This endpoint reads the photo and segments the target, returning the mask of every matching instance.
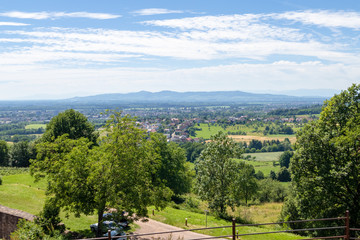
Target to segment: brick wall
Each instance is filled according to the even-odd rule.
[[[19,219],[25,219],[31,221],[33,220],[35,216],[33,215],[19,210],[13,209],[0,205],[0,239],[9,239],[10,234],[14,231],[16,230],[16,226]]]

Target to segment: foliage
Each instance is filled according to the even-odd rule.
[[[25,168],[11,167],[0,167],[0,176],[5,176],[18,174],[25,173],[29,172],[29,168]]]
[[[122,117],[120,112],[113,112],[106,128],[107,135],[100,139],[100,146],[94,146],[88,138],[69,139],[67,134],[60,136],[52,142],[42,142],[37,145],[38,154],[37,159],[32,162],[31,173],[38,178],[46,175],[49,182],[47,190],[47,194],[52,196],[56,204],[64,209],[77,215],[84,214],[88,215],[97,212],[99,225],[101,225],[104,211],[109,206],[128,211],[131,216],[134,211],[140,217],[147,213],[146,207],[152,204],[160,208],[165,206],[171,195],[171,190],[165,186],[157,174],[161,166],[161,161],[152,146],[151,142],[146,139],[145,132],[136,126],[135,119],[128,116]]]
[[[35,218],[35,223],[42,227],[44,233],[45,233],[52,236],[58,232],[62,232],[66,229],[64,225],[60,225],[61,221],[60,216],[59,218],[60,210],[60,209],[52,199],[47,199],[47,200],[44,205],[43,209],[39,214],[37,218]]]
[[[62,240],[66,238],[61,235],[61,234],[57,232],[52,236],[47,235],[44,233],[42,227],[37,224],[33,222],[28,221],[24,219],[20,219],[17,226],[17,230],[11,234],[10,238],[12,239],[10,240]]]
[[[49,123],[46,127],[46,130],[42,137],[42,140],[47,142],[54,141],[56,138],[65,134],[68,134],[68,138],[73,139],[78,139],[84,137],[90,140],[91,142],[96,143],[98,136],[93,125],[91,124],[83,114],[72,109],[69,109],[65,111],[58,114],[57,116],[53,117]]]
[[[286,167],[282,167],[278,173],[277,172],[277,176],[276,179],[281,182],[290,182],[291,180],[291,175],[289,171]]]
[[[279,160],[280,166],[283,167],[289,168],[290,161],[291,157],[295,154],[293,152],[289,151],[285,151],[281,156],[280,154]]]
[[[34,144],[26,141],[20,141],[22,142],[15,143],[11,146],[9,156],[10,154],[10,165],[14,167],[29,167],[30,163],[29,159],[35,158],[36,154],[34,146]]]
[[[181,147],[186,150],[186,153],[187,161],[191,162],[195,162],[200,155],[202,150],[205,148],[205,144],[204,143],[196,142],[188,142],[180,145],[180,147]]]
[[[189,165],[186,162],[186,158],[184,149],[180,148],[177,144],[173,142],[167,143],[166,137],[164,135],[155,133],[156,134],[151,134],[150,138],[152,146],[149,146],[154,149],[157,155],[161,162],[161,164],[156,175],[164,182],[166,186],[172,190],[176,195],[180,195],[185,193],[190,192],[192,180],[194,174],[191,173]]]
[[[298,135],[295,154],[292,159],[291,168],[295,197],[287,202],[288,206],[284,208],[283,216],[292,219],[294,215],[304,218],[318,218],[344,216],[345,211],[348,209],[351,215],[350,222],[351,226],[360,226],[360,220],[360,146],[360,85],[353,84],[348,90],[344,91],[325,102],[319,121],[308,123]]]
[[[8,166],[9,164],[9,147],[5,141],[0,140],[0,166]]]
[[[235,176],[233,176],[234,179],[232,183],[231,188],[232,196],[235,201],[237,206],[240,205],[240,199],[244,199],[246,205],[248,204],[248,200],[249,200],[254,196],[255,196],[258,190],[258,185],[255,176],[255,171],[253,166],[252,165],[248,165],[243,162],[239,162],[237,167],[237,171]]]
[[[196,179],[196,185],[197,191],[202,200],[205,200],[209,202],[209,208],[219,214],[224,216],[226,212],[226,206],[233,206],[237,203],[231,196],[231,192],[233,184],[239,165],[238,163],[231,159],[232,158],[240,155],[240,147],[230,138],[228,138],[226,134],[220,132],[211,137],[211,141],[205,147],[196,163],[196,168],[197,172]]]
[[[258,170],[255,174],[255,178],[259,180],[266,178],[265,177],[263,172],[259,170],[259,172]]]
[[[287,191],[283,185],[282,186],[280,182],[267,178],[266,179],[260,180],[259,183],[259,189],[257,197],[258,198],[260,202],[280,202],[284,201],[286,196],[287,196]]]

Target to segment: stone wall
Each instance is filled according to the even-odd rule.
[[[35,216],[33,215],[19,210],[13,209],[0,205],[0,239],[10,239],[10,234],[14,231],[16,230],[16,226],[20,218],[21,219],[25,219],[31,221],[33,220]]]

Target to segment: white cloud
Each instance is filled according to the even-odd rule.
[[[160,8],[149,8],[147,9],[143,9],[132,12],[135,15],[143,15],[141,16],[150,15],[155,15],[166,14],[179,13],[183,13],[183,11],[177,10],[172,10]]]
[[[14,22],[0,22],[0,26],[28,26],[29,24]]]
[[[318,62],[308,62],[298,63],[286,61],[279,61],[274,63],[264,64],[238,64],[196,68],[181,68],[173,70],[154,68],[150,69],[142,68],[111,68],[91,69],[78,67],[72,68],[28,66],[8,67],[0,65],[0,81],[6,81],[1,85],[0,93],[1,99],[23,99],[30,94],[39,96],[43,93],[56,96],[60,95],[68,97],[78,95],[80,90],[83,95],[102,93],[121,92],[133,92],[142,90],[155,91],[166,90],[185,91],[205,91],[238,90],[246,91],[257,90],[286,90],[306,88],[322,88],[345,89],[360,78],[360,65],[347,66],[340,64],[325,65]]]
[[[12,11],[10,12],[6,12],[0,13],[0,16],[5,17],[17,18],[24,19],[33,19],[38,20],[49,19],[53,19],[66,17],[81,18],[87,18],[104,20],[109,19],[113,19],[121,17],[121,15],[117,15],[104,13],[100,13],[78,12],[72,12],[68,13],[64,12],[28,12]]]
[[[311,10],[307,11],[297,11],[287,12],[280,14],[274,14],[268,15],[276,19],[284,19],[303,23],[304,24],[309,24],[332,28],[337,28],[341,27],[346,28],[350,28],[358,30],[360,29],[360,13],[351,11],[333,11],[319,10],[317,11]]]

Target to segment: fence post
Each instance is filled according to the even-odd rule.
[[[235,218],[233,218],[232,221],[232,240],[236,240],[236,229],[235,222]]]
[[[111,230],[108,230],[108,240],[111,240]]]
[[[348,240],[350,239],[350,227],[349,210],[346,210],[346,214],[345,218],[346,216],[345,223],[345,228],[346,226],[345,231],[345,239]]]

